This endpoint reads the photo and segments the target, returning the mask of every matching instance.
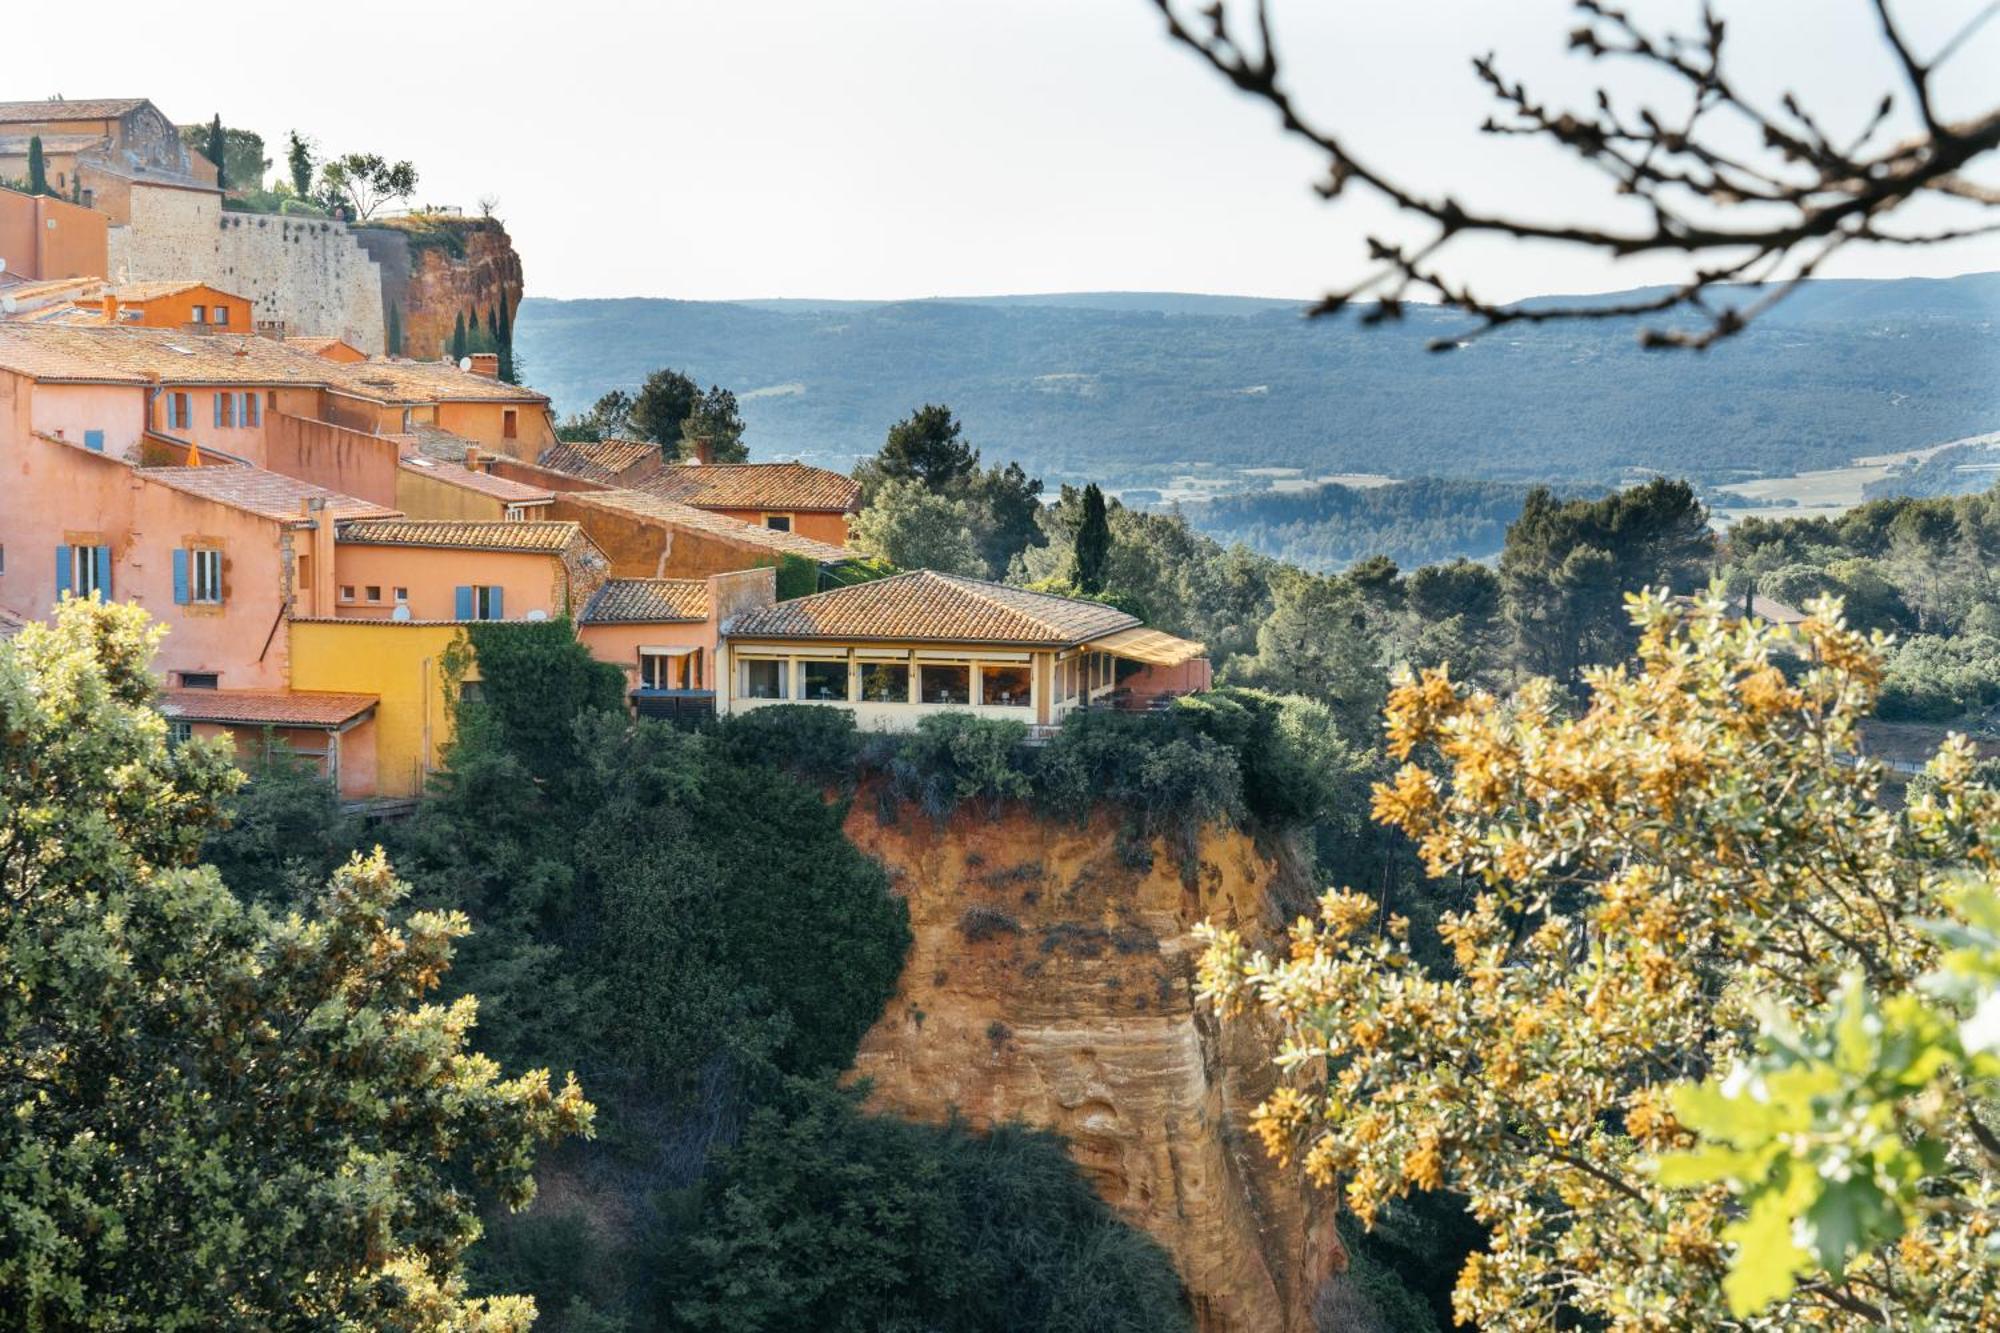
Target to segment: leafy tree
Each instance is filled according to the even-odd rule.
[[[676,455],[683,460],[697,457],[699,449],[705,446],[710,463],[738,463],[748,461],[748,451],[742,440],[744,428],[734,393],[713,385],[706,391],[695,395],[690,401],[687,414],[681,423]]]
[[[218,112],[208,127],[203,148],[204,153],[217,169],[217,187],[226,190],[231,178],[228,169],[225,134]]]
[[[1772,1327],[1987,1326],[2000,1317],[2000,1276],[1985,1239],[2000,1220],[2000,1164],[1979,1089],[1911,1074],[1896,1012],[1936,952],[1923,918],[1951,918],[1964,875],[1990,872],[2000,795],[1975,783],[1969,745],[1947,745],[1904,810],[1881,801],[1882,766],[1854,753],[1855,731],[1880,679],[1879,645],[1843,626],[1827,603],[1799,630],[1736,622],[1718,596],[1690,608],[1638,598],[1639,666],[1593,669],[1588,711],[1569,714],[1548,681],[1530,683],[1509,704],[1457,687],[1440,671],[1398,687],[1388,706],[1390,749],[1406,766],[1375,790],[1375,815],[1414,838],[1433,876],[1469,878],[1477,896],[1437,928],[1449,961],[1426,967],[1406,920],[1386,921],[1376,896],[1331,890],[1279,959],[1252,953],[1229,931],[1211,931],[1201,988],[1227,1012],[1253,1005],[1278,1025],[1281,1049],[1311,1052],[1256,1117],[1265,1144],[1331,1186],[1364,1223],[1413,1190],[1460,1192],[1492,1238],[1461,1270],[1453,1303],[1459,1321],[1502,1330],[1642,1320],[1657,1326],[1714,1327],[1759,1304]],[[1873,1032],[1874,1092],[1920,1120],[1939,1150],[1883,1159],[1887,1178],[1857,1166],[1818,1173],[1819,1130],[1790,1118],[1838,1112],[1839,1082],[1736,1083],[1736,1107],[1672,1090],[1676,1078],[1725,1069],[1752,1047],[1761,1019],[1802,1026],[1855,975],[1878,1000],[1885,1026],[1836,1021],[1841,1047]],[[1745,1185],[1748,1214],[1732,1206],[1727,1185],[1652,1168],[1658,1156],[1694,1147],[1707,1125],[1706,1163],[1752,1182],[1786,1159],[1795,1163],[1776,1194]],[[1899,1246],[1854,1258],[1883,1234],[1882,1208],[1912,1209]],[[1801,1240],[1826,1270],[1794,1286]],[[1743,1135],[1776,1129],[1786,1144],[1774,1158]],[[1794,682],[1777,663],[1795,655],[1813,664]],[[1838,1115],[1844,1133],[1876,1135],[1873,1125]],[[1911,1204],[1913,1160],[1924,1176],[1921,1208]]]
[[[27,193],[34,195],[47,195],[51,193],[48,183],[43,143],[39,134],[30,137],[27,162]]]
[[[586,413],[574,414],[561,423],[557,431],[558,439],[575,442],[596,442],[608,439],[651,438],[639,435],[632,419],[636,404],[634,396],[620,388],[603,393]]]
[[[972,530],[975,517],[964,502],[946,498],[907,478],[884,483],[877,491],[874,501],[852,520],[849,541],[853,548],[903,570],[931,569],[946,573],[982,577],[988,572]]]
[[[1052,1136],[1010,1124],[979,1134],[956,1121],[937,1128],[859,1113],[852,1092],[795,1082],[786,1108],[760,1110],[721,1170],[702,1190],[699,1220],[682,1249],[667,1258],[676,1271],[670,1326],[692,1330],[814,1329],[837,1333],[906,1333],[1036,1329],[1051,1333],[1169,1333],[1194,1327],[1172,1265],[1153,1240],[1117,1221]]]
[[[294,193],[301,200],[311,199],[313,192],[312,186],[316,167],[311,141],[294,128],[287,134],[287,168]]]
[[[1569,684],[1583,666],[1619,659],[1636,641],[1622,601],[1626,593],[1664,586],[1676,591],[1691,590],[1712,558],[1713,545],[1702,506],[1686,482],[1661,479],[1597,500],[1559,501],[1544,487],[1528,494],[1520,517],[1508,530],[1499,567],[1522,666]]]
[[[389,162],[376,153],[349,153],[322,164],[320,175],[325,191],[331,202],[347,207],[356,219],[366,222],[381,207],[392,200],[407,199],[413,194],[418,182],[418,173],[409,161]]]
[[[1272,610],[1256,633],[1256,651],[1231,669],[1244,682],[1279,694],[1299,694],[1329,704],[1341,721],[1344,733],[1356,741],[1369,738],[1388,685],[1381,664],[1382,651],[1360,594],[1350,581],[1288,570],[1274,580]]]
[[[590,1129],[592,1110],[572,1081],[557,1093],[543,1070],[510,1080],[463,1047],[477,1004],[425,1005],[467,929],[464,917],[426,913],[393,918],[406,891],[380,855],[348,862],[305,911],[278,918],[238,900],[197,856],[238,779],[223,746],[198,741],[169,749],[147,665],[160,633],[137,607],[66,599],[53,626],[31,625],[0,653],[0,1084],[10,1088],[10,1113],[0,1121],[0,1301],[24,1327],[527,1327],[534,1307],[521,1299],[468,1300],[459,1269],[479,1230],[469,1185],[514,1208],[529,1202],[536,1145]]]
[[[678,453],[683,425],[693,411],[701,392],[694,380],[679,371],[663,368],[649,374],[632,400],[629,413],[629,425],[637,437],[660,444],[670,458]]]
[[[1072,549],[1075,587],[1087,596],[1104,592],[1112,538],[1103,493],[1094,482],[1085,486],[1082,496],[1082,513]]]
[[[975,475],[980,455],[963,437],[962,425],[945,404],[926,404],[891,426],[879,453],[856,469],[855,476],[863,485],[863,504],[871,503],[875,489],[891,481],[913,481],[938,494],[952,492]]]
[[[358,824],[343,813],[337,790],[303,761],[269,749],[267,760],[250,773],[246,782],[224,802],[220,820],[201,846],[201,857],[240,898],[281,910],[304,907],[362,843]]]

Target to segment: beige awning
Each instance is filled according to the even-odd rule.
[[[1109,652],[1115,655],[1155,666],[1167,667],[1179,665],[1203,655],[1205,647],[1202,643],[1186,640],[1157,630],[1130,627],[1091,641],[1083,646],[1091,650]]]

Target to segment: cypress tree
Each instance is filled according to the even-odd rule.
[[[217,174],[217,188],[226,190],[228,183],[225,169],[226,147],[226,139],[219,112],[213,118],[209,129],[206,148],[206,154],[215,165]]]
[[[391,301],[386,312],[386,342],[388,354],[399,357],[403,352],[403,333],[399,304]]]
[[[1111,540],[1106,503],[1099,487],[1092,483],[1085,487],[1082,499],[1082,518],[1076,534],[1073,552],[1076,585],[1082,593],[1093,595],[1103,592],[1110,552]]]
[[[454,363],[461,360],[467,355],[466,324],[464,313],[460,312],[455,318],[455,324],[450,347],[450,355]]]
[[[35,195],[45,195],[49,193],[43,145],[39,134],[30,138],[28,157],[28,193]]]
[[[504,287],[500,295],[499,313],[499,337],[500,377],[507,383],[517,383],[514,366],[511,313]]]

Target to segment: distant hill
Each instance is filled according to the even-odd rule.
[[[1424,352],[1427,338],[1467,327],[1457,315],[1415,307],[1401,326],[1364,330],[1352,319],[1305,321],[1294,304],[1257,298],[1167,293],[1102,293],[882,302],[525,299],[517,315],[516,342],[529,379],[570,412],[664,364],[739,392],[754,456],[794,455],[840,467],[877,447],[888,424],[924,401],[949,402],[990,457],[1017,458],[1051,479],[1093,477],[1139,487],[1197,467],[1285,466],[1316,474],[1340,472],[1596,483],[1651,468],[1713,481],[1844,464],[1851,456],[1917,447],[2000,427],[2000,273],[1950,279],[1812,282],[1742,336],[1700,356],[1639,350],[1629,328],[1573,325],[1506,330],[1444,355]]]

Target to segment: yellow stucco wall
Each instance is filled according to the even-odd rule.
[[[404,468],[397,469],[395,507],[410,517],[416,519],[493,521],[506,518],[507,503],[501,499]]]
[[[437,766],[439,754],[449,738],[449,710],[442,667],[442,656],[462,631],[457,624],[353,620],[290,622],[292,689],[365,693],[379,696],[376,726],[377,795],[388,797],[420,795],[426,771]]]

